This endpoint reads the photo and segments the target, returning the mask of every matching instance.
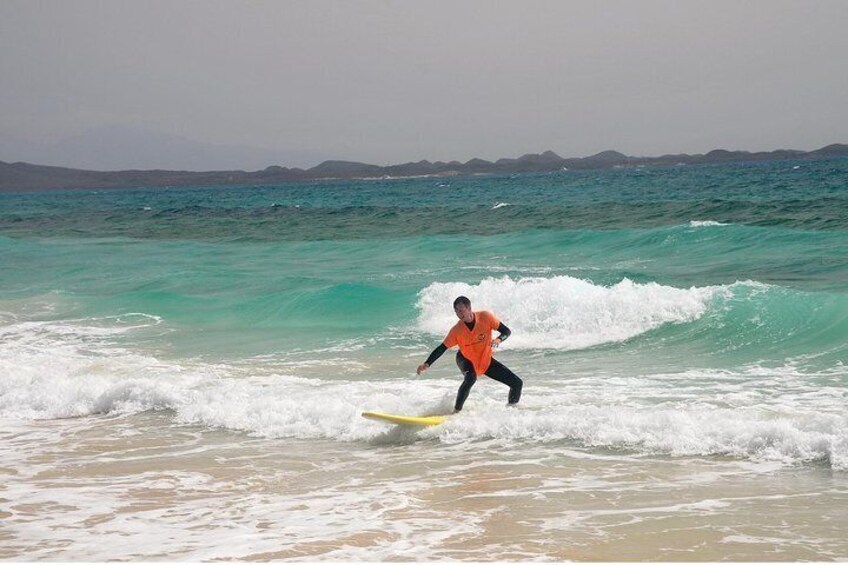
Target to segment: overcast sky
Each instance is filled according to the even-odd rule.
[[[385,164],[409,161],[512,157],[551,149],[565,157],[580,157],[611,148],[632,155],[704,152],[715,148],[765,150],[782,148],[813,149],[835,142],[848,143],[848,0],[572,1],[242,1],[0,0],[0,135],[35,142],[54,142],[99,126],[126,126],[222,145],[239,145]]]

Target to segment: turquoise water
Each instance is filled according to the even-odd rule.
[[[10,541],[0,558],[111,559],[208,558],[299,559],[692,559],[845,559],[848,446],[848,159],[487,177],[338,181],[270,186],[0,194],[0,476],[0,537]],[[462,413],[437,428],[405,433],[359,417],[363,409],[422,415],[450,411],[461,378],[449,353],[420,378],[414,372],[455,321],[451,302],[460,293],[497,314],[514,332],[495,356],[524,378],[521,408],[505,409],[507,388],[485,378],[474,387]],[[68,543],[83,522],[96,545]]]
[[[421,312],[417,296],[432,284],[453,282],[477,285],[486,278],[519,281],[572,277],[606,289],[624,280],[680,288],[741,285],[727,311],[659,330],[671,339],[687,334],[675,347],[705,354],[711,364],[744,358],[782,361],[775,352],[790,347],[793,355],[834,353],[846,336],[848,261],[848,160],[824,161],[622,170],[499,177],[328,182],[279,186],[17,194],[0,196],[0,259],[4,264],[1,299],[32,308],[42,300],[56,316],[87,318],[142,313],[158,317],[171,331],[167,344],[188,343],[180,354],[214,355],[226,342],[229,356],[269,354],[283,349],[383,335],[395,327],[410,328],[409,339],[426,349],[434,336],[416,340],[414,329],[434,312]],[[636,331],[632,348],[658,336]],[[545,295],[529,296],[530,308],[544,308]],[[547,349],[544,327],[537,327],[537,346]],[[737,348],[727,345],[735,339],[752,343]],[[568,318],[566,310],[550,314]]]

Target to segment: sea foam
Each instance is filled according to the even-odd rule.
[[[516,280],[508,277],[487,278],[475,285],[462,282],[432,283],[418,294],[419,329],[435,335],[443,335],[457,321],[450,305],[457,296],[464,295],[470,298],[475,309],[491,309],[516,333],[504,347],[523,349],[579,349],[607,343],[624,341],[667,324],[679,324],[697,320],[706,312],[713,300],[732,297],[730,286],[695,287],[684,289],[652,283],[641,284],[625,279],[612,286],[597,285],[589,281],[567,276],[521,278]]]
[[[391,427],[360,417],[363,410],[423,415],[450,412],[460,379],[433,376],[370,380],[303,377],[294,365],[288,375],[267,367],[262,359],[213,363],[200,360],[167,360],[118,344],[101,319],[89,327],[83,322],[13,322],[4,326],[0,350],[0,419],[12,422],[163,411],[177,422],[267,438],[319,439],[346,442],[381,442],[398,440]],[[790,366],[773,368],[753,366],[727,370],[694,369],[679,373],[611,377],[593,372],[563,376],[543,376],[525,372],[525,393],[519,410],[504,407],[506,388],[486,378],[476,386],[465,410],[441,426],[410,433],[405,440],[421,438],[448,444],[493,440],[520,444],[529,449],[615,449],[626,453],[677,456],[724,456],[785,464],[825,462],[835,469],[848,469],[848,421],[844,412],[846,393],[843,387],[822,385],[821,378]],[[655,315],[664,309],[646,309],[657,318],[672,321],[697,316],[711,296],[727,289],[685,291],[628,283],[623,294],[643,292],[658,294],[676,306],[666,318]],[[848,372],[840,365],[827,375],[831,383],[847,377]],[[521,287],[519,283],[501,278],[488,283],[501,288]],[[114,332],[142,331],[119,326]]]
[[[702,227],[715,227],[728,226],[732,224],[717,222],[719,221],[707,220],[699,221],[701,220],[694,220],[689,222],[689,227],[695,228]]]

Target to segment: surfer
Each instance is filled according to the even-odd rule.
[[[472,311],[470,299],[461,295],[453,303],[454,310],[459,320],[451,329],[444,340],[417,369],[417,375],[422,374],[448,349],[458,345],[459,351],[456,356],[456,362],[464,378],[458,391],[455,403],[455,412],[461,411],[472,387],[476,382],[479,375],[485,375],[509,386],[508,406],[513,406],[519,402],[523,383],[521,379],[505,366],[492,357],[492,351],[511,335],[511,331],[490,311]],[[490,333],[495,330],[501,333],[493,340]]]

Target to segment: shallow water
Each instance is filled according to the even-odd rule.
[[[146,413],[129,416],[62,420],[3,432],[3,442],[19,456],[6,462],[1,558],[46,559],[213,560],[603,560],[845,560],[848,550],[844,535],[848,489],[844,476],[821,465],[801,468],[729,458],[652,456],[619,450],[589,449],[567,440],[553,440],[531,448],[508,440],[441,441],[429,431],[415,437],[388,429],[363,442],[258,438],[206,427],[175,425],[169,413]],[[467,425],[465,413],[450,423],[457,428]],[[34,441],[40,445],[37,455],[23,455]]]

